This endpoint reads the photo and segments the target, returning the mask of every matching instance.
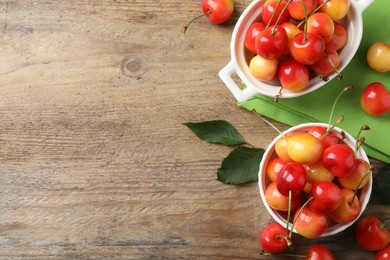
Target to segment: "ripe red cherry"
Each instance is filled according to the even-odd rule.
[[[343,177],[351,174],[355,166],[355,161],[356,159],[354,150],[346,144],[335,144],[325,149],[322,155],[321,162],[323,166],[337,177]]]
[[[293,92],[297,92],[302,90],[308,85],[309,79],[309,74],[308,70],[305,65],[302,64],[290,57],[287,57],[280,63],[278,72],[278,76],[280,81],[283,88],[287,89]]]
[[[338,143],[339,141],[339,139],[337,135],[332,131],[325,135],[325,134],[327,131],[326,127],[319,126],[315,126],[311,128],[310,128],[308,132],[318,139],[322,138],[321,141],[324,150],[330,146]]]
[[[287,48],[288,44],[288,39],[287,34],[283,27],[279,25],[275,27],[269,27],[260,32],[256,38],[255,43],[255,47],[257,55],[258,54],[264,58],[269,59],[276,59],[282,56],[285,52]]]
[[[357,160],[356,158],[355,166],[351,174],[348,174],[350,175],[339,178],[338,177],[338,181],[342,187],[347,188],[352,190],[356,189],[360,184],[359,189],[365,186],[368,182],[370,178],[370,172],[367,176],[366,174],[370,169],[370,164],[366,161],[362,159],[358,158]]]
[[[265,29],[265,24],[261,22],[253,22],[249,27],[246,33],[244,41],[245,46],[250,52],[255,53],[256,53],[255,42],[255,40],[258,35],[261,31]]]
[[[390,236],[389,232],[381,223],[378,217],[374,215],[370,215],[361,219],[358,224],[355,231],[355,237],[358,244],[363,248],[367,250],[373,251],[377,251],[382,249],[386,247],[390,242]]]
[[[336,51],[340,50],[346,44],[348,36],[345,27],[340,24],[341,23],[334,22],[334,32],[333,36],[330,40],[330,41],[326,43],[326,48],[328,49],[332,49]]]
[[[279,171],[281,170],[285,163],[280,157],[276,156],[269,160],[269,161],[266,167],[266,175],[270,181],[276,181]]]
[[[288,6],[288,11],[291,17],[297,20],[304,20],[305,18],[305,13],[303,5],[304,5],[306,10],[306,14],[309,15],[317,6],[317,0],[292,0]]]
[[[290,53],[296,61],[304,65],[308,65],[316,63],[325,50],[325,43],[321,36],[315,33],[305,33],[304,32],[296,34],[289,44]]]
[[[302,210],[298,209],[295,214],[296,221],[295,226],[297,233],[303,236],[303,237],[313,239],[318,237],[324,233],[328,227],[328,220],[325,214],[312,211],[309,207],[304,207]]]
[[[354,220],[359,216],[360,212],[360,206],[358,196],[354,197],[354,191],[353,191],[349,189],[342,188],[341,190],[342,196],[342,200],[338,208],[327,214],[334,221],[338,223],[348,223]],[[354,198],[352,202],[352,200],[353,196]]]
[[[390,260],[390,245],[384,248],[385,249],[380,250],[377,252],[376,252],[375,256],[375,260]]]
[[[315,200],[311,200],[308,205],[313,211],[317,212],[326,213],[335,210],[340,204],[342,200],[342,194],[340,189],[337,185],[332,182],[328,181],[321,181],[313,184],[311,193]]]
[[[306,171],[304,167],[300,163],[292,162],[286,162],[280,170],[277,176],[276,182],[279,192],[285,196],[289,196],[289,191],[292,191],[292,195],[295,195],[301,192],[305,188],[306,184]]]
[[[262,231],[260,235],[260,247],[265,251],[274,254],[280,253],[285,250],[288,246],[287,241],[285,236],[286,234],[286,228],[276,222],[274,222],[265,227]]]
[[[325,52],[323,52],[320,56],[317,62],[309,66],[314,71],[314,73],[320,76],[327,76],[335,72],[338,72],[338,70],[340,63],[340,59],[339,55],[336,50],[330,49]],[[329,59],[331,59],[331,63]]]
[[[290,20],[291,19],[290,14],[286,11],[285,10],[282,14],[282,11],[285,7],[287,5],[287,1],[285,0],[271,0],[267,0],[263,5],[261,14],[263,23],[265,24],[274,25],[276,22],[279,16],[282,15],[279,21],[278,20],[278,24],[281,24]],[[279,6],[278,5],[278,1],[280,1]],[[272,16],[272,21],[271,19]]]
[[[379,82],[373,82],[367,86],[362,92],[360,102],[362,107],[365,112],[371,115],[380,115],[386,113],[390,111],[390,92],[388,92],[384,85]]]
[[[306,25],[307,27],[307,32],[308,32],[320,35],[323,38],[324,42],[329,42],[333,36],[334,32],[334,23],[330,17],[326,14],[321,12],[317,12],[311,15],[308,17]]]
[[[324,246],[317,244],[310,247],[308,254],[305,259],[306,260],[334,260],[334,256],[331,251]]]
[[[212,23],[217,24],[219,24],[225,22],[232,15],[234,8],[234,4],[232,0],[203,0],[202,5],[202,11]]]

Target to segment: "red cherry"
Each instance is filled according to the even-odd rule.
[[[288,246],[287,241],[285,236],[286,234],[286,228],[281,225],[278,223],[274,222],[265,227],[262,231],[260,235],[260,245],[263,250],[269,253],[275,254],[280,253],[285,250]]]
[[[385,248],[380,250],[377,252],[376,252],[375,256],[375,260],[390,260],[390,245],[386,247]]]
[[[353,191],[349,189],[342,188],[341,190],[342,196],[342,200],[338,208],[327,214],[334,222],[345,224],[343,223],[348,223],[355,220],[359,215],[360,213],[360,206],[358,197],[354,197],[354,191]],[[353,200],[351,199],[354,198]]]
[[[286,0],[268,0],[263,4],[261,14],[263,22],[268,25],[274,25],[276,22],[279,16],[282,15],[279,21],[278,20],[278,24],[281,24],[290,20],[291,19],[290,14],[286,11],[285,10],[282,14],[282,11],[285,7],[287,5],[287,1]],[[279,6],[278,5],[278,1],[280,1]],[[271,18],[272,16],[272,21],[270,22]]]
[[[367,173],[370,169],[370,163],[362,159],[358,158],[357,160],[356,158],[355,166],[351,174],[348,175],[337,179],[339,183],[342,187],[347,188],[353,190],[359,187],[359,189],[365,186],[368,182],[370,178],[370,172],[367,176]]]
[[[287,89],[293,92],[297,92],[302,90],[308,85],[309,79],[309,74],[308,70],[305,65],[302,64],[293,59],[294,58],[287,57],[280,63],[278,72],[278,76],[280,81],[283,88]]]
[[[304,20],[305,18],[305,13],[303,5],[305,6],[306,12],[307,15],[311,13],[317,6],[317,0],[292,0],[288,6],[288,11],[291,17],[297,20]]]
[[[281,194],[277,188],[276,182],[271,182],[267,187],[265,193],[265,198],[267,203],[272,209],[280,211],[287,212],[289,207],[289,200],[288,196],[285,196]],[[291,211],[295,211],[300,205],[301,207],[302,198],[302,194],[300,193],[291,198],[291,206],[290,204]]]
[[[334,22],[334,33],[332,37],[329,42],[326,43],[326,48],[328,49],[332,49],[336,51],[340,50],[346,44],[348,36],[345,27],[340,24],[341,23]]]
[[[384,85],[379,82],[373,82],[367,86],[362,92],[360,102],[362,107],[365,112],[371,115],[380,115],[386,113],[390,111],[390,92],[388,92]]]
[[[277,176],[276,182],[279,192],[285,196],[289,196],[290,189],[293,193],[295,195],[301,192],[305,188],[306,184],[306,171],[304,167],[300,163],[292,162],[286,162],[280,170]]]
[[[202,10],[203,12],[211,22],[215,24],[219,24],[225,22],[232,15],[234,8],[234,4],[232,0],[203,0],[202,5]]]
[[[365,217],[360,220],[356,228],[355,233],[355,237],[358,244],[363,248],[367,250],[373,251],[377,251],[382,249],[386,247],[390,242],[390,235],[388,230],[383,226],[382,226],[380,221],[378,217],[374,215],[370,215]]]
[[[289,45],[290,52],[294,59],[301,64],[308,65],[316,63],[325,50],[325,43],[321,36],[317,34],[313,33],[306,33],[302,32],[294,36]]]
[[[278,25],[275,27],[269,27],[260,32],[259,33],[255,40],[255,45],[256,53],[264,58],[269,59],[276,59],[282,56],[285,52],[287,48],[288,44],[288,39],[287,34],[285,30],[282,26]]]
[[[315,126],[311,128],[310,128],[308,132],[318,139],[322,138],[321,141],[324,150],[330,146],[338,143],[339,141],[339,139],[337,135],[332,131],[331,131],[325,135],[326,131],[327,131],[326,127],[319,126]]]
[[[342,200],[342,196],[340,188],[332,182],[328,181],[320,181],[313,184],[311,193],[315,200],[311,200],[308,205],[313,211],[317,212],[326,213],[335,210],[340,204]]]
[[[274,181],[276,181],[279,171],[281,170],[285,163],[280,157],[276,156],[269,160],[269,161],[266,167],[266,174],[269,180],[273,182]]]
[[[307,257],[306,256],[305,260],[334,260],[334,256],[331,251],[324,246],[317,244],[310,247]]]
[[[329,42],[333,36],[334,32],[334,23],[332,19],[326,14],[321,12],[317,12],[311,15],[308,17],[306,25],[307,27],[307,32],[317,34],[321,36],[325,42]]]
[[[261,22],[253,22],[249,27],[246,33],[244,41],[245,47],[251,52],[255,54],[256,52],[255,44],[255,40],[258,34],[265,29],[265,24]]]
[[[302,210],[298,209],[295,214],[296,223],[295,224],[295,228],[298,234],[302,235],[303,237],[313,239],[318,237],[324,233],[328,227],[328,220],[325,214],[312,211],[309,207],[304,207]]]
[[[356,159],[354,150],[346,144],[335,144],[325,149],[322,155],[321,162],[323,166],[337,177],[343,177],[351,174],[355,166],[355,159]]]
[[[327,76],[335,72],[339,73],[338,72],[338,70],[340,63],[340,59],[339,54],[335,51],[337,50],[330,49],[321,54],[317,62],[309,66],[314,71],[314,73],[320,76]],[[331,59],[331,63],[329,59]]]

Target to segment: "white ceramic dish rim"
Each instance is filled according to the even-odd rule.
[[[257,94],[261,94],[266,96],[275,97],[278,93],[280,87],[271,85],[257,80],[249,71],[244,52],[244,43],[245,33],[251,24],[258,19],[261,13],[261,7],[265,0],[254,0],[244,11],[237,22],[234,28],[230,44],[231,60],[225,67],[220,70],[219,76],[235,97],[239,102],[243,102]],[[346,18],[348,29],[348,39],[346,44],[339,54],[341,62],[340,68],[340,72],[350,63],[360,44],[363,32],[362,12],[375,0],[350,0],[351,6]],[[284,90],[280,98],[292,98],[307,94],[327,84],[318,77],[311,79],[308,86],[305,90],[298,92],[293,92]],[[234,79],[236,74],[245,84],[247,88],[243,89]],[[334,72],[329,78],[330,80],[337,76]]]
[[[283,226],[287,225],[286,224],[286,220],[275,210],[270,207],[266,201],[264,193],[265,193],[265,180],[266,176],[265,169],[265,164],[271,157],[274,153],[274,149],[275,143],[283,136],[279,136],[274,139],[266,149],[260,164],[258,176],[258,183],[260,194],[261,199],[265,207],[274,220]],[[372,190],[372,186],[373,180],[371,174],[370,178],[367,184],[362,188],[359,199],[360,209],[361,209],[358,217],[354,221],[344,224],[336,224],[329,227],[320,237],[324,237],[336,234],[346,229],[352,225],[361,215],[365,210],[369,201]],[[301,132],[308,131],[311,127],[316,126],[320,126],[327,127],[329,124],[319,123],[305,123],[290,128],[283,132],[283,134],[286,134],[294,132]],[[353,136],[341,129],[335,126],[334,131],[340,138],[341,131],[346,135],[344,140],[347,145],[354,147],[356,142]],[[360,158],[369,162],[369,160],[362,146],[358,151],[357,158]],[[295,229],[292,232],[297,233]]]

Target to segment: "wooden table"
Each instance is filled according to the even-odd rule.
[[[0,4],[0,76],[0,160],[1,164],[0,185],[0,259],[113,259],[263,259],[259,254],[258,237],[261,229],[272,220],[261,203],[256,183],[239,186],[226,185],[216,181],[216,172],[224,158],[232,148],[207,143],[199,139],[181,123],[223,119],[233,124],[251,144],[264,149],[278,133],[251,113],[236,106],[235,99],[216,74],[230,60],[229,43],[234,24],[250,1],[236,0],[236,10],[232,18],[224,25],[214,25],[203,19],[192,25],[184,35],[181,30],[188,21],[200,12],[201,1],[116,0],[62,1],[2,0]],[[360,249],[353,240],[353,227],[335,237],[312,240],[296,237],[296,251],[304,254],[313,242],[324,243],[333,251],[337,259],[371,259],[373,254]],[[368,208],[366,214],[373,213],[389,219],[389,208],[377,206]],[[276,126],[283,130],[288,127],[276,122]]]

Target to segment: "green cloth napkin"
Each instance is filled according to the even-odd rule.
[[[382,73],[376,72],[369,68],[366,61],[366,54],[369,47],[373,42],[380,41],[390,43],[390,37],[389,0],[375,0],[363,13],[363,37],[357,53],[351,62],[343,71],[343,79],[339,80],[336,78],[329,82],[323,87],[311,93],[300,97],[288,99],[280,99],[278,103],[274,103],[273,98],[258,95],[245,102],[238,103],[238,106],[250,110],[255,109],[258,113],[291,126],[308,122],[319,122],[328,123],[332,107],[336,98],[345,86],[352,84],[353,89],[344,93],[337,103],[333,117],[333,124],[341,114],[346,118],[338,126],[356,137],[362,125],[367,124],[371,129],[361,134],[366,138],[364,149],[369,156],[386,163],[390,163],[390,113],[379,116],[370,116],[363,111],[360,104],[360,95],[365,86],[372,82],[377,81],[381,82],[390,91],[390,72]]]

